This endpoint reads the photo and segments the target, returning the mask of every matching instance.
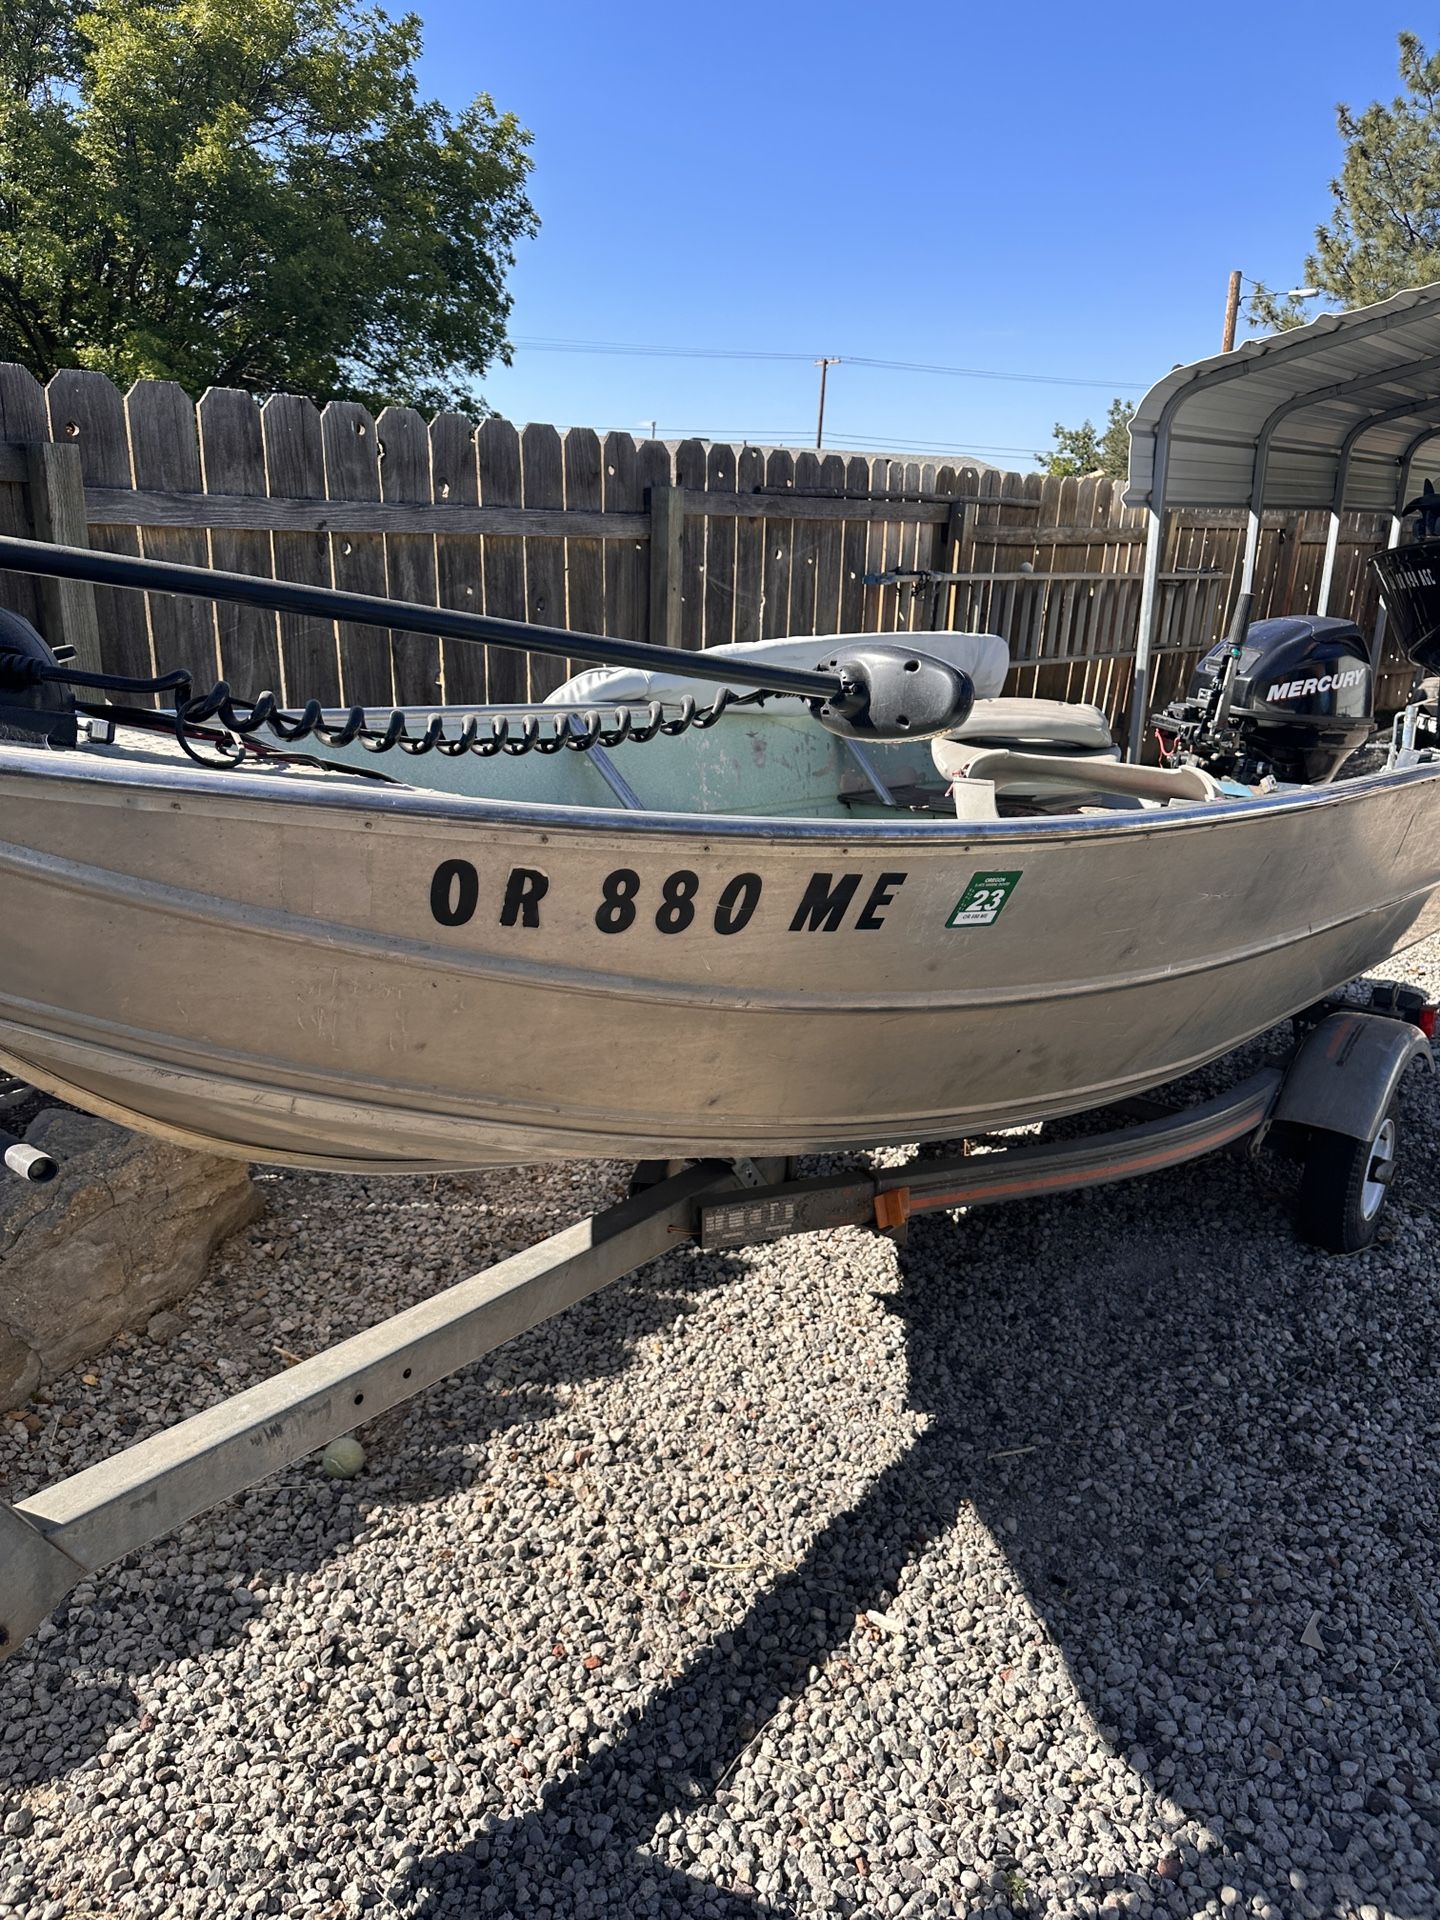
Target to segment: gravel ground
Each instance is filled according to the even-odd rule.
[[[1440,1912],[1440,1676],[1435,1233],[1440,1097],[1418,1073],[1405,1087],[1409,1149],[1382,1245],[1347,1262],[1298,1247],[1286,1219],[1294,1174],[1280,1162],[1213,1162],[1104,1192],[914,1224],[907,1249],[853,1231],[720,1259],[680,1251],[363,1431],[368,1465],[348,1483],[301,1464],[86,1587],[0,1675],[0,1912],[21,1915],[444,1914],[594,1916],[1243,1914],[1410,1920]],[[270,1174],[268,1216],[219,1254],[203,1294],[148,1338],[124,1339],[0,1430],[0,1462],[12,1498],[244,1385],[618,1195],[623,1169],[587,1168],[389,1183]],[[1402,969],[1440,986],[1440,941]]]

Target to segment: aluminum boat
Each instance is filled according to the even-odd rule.
[[[999,699],[1006,649],[994,636],[887,636],[872,652],[964,681],[968,714],[922,738],[818,724],[816,705],[775,684],[800,661],[833,669],[849,643],[833,637],[690,657],[681,679],[772,688],[764,705],[716,703],[696,726],[652,662],[585,676],[540,709],[423,716],[220,717],[167,736],[81,715],[72,746],[49,746],[54,730],[0,744],[0,1056],[11,1071],[90,1110],[183,1143],[257,1161],[367,1171],[467,1168],[568,1157],[754,1157],[952,1138],[1089,1108],[1160,1085],[1216,1057],[1440,927],[1440,761],[1413,737],[1378,773],[1335,779],[1370,726],[1349,633],[1260,631],[1203,662],[1190,698],[1170,713],[1166,766],[1121,764],[1095,709]],[[468,727],[472,741],[529,740],[533,750],[407,753],[399,743]],[[1314,671],[1264,683],[1298,646]],[[1276,685],[1332,684],[1275,700]]]

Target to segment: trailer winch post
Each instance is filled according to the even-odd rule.
[[[12,1506],[0,1502],[0,1660],[14,1652],[75,1585],[107,1565],[362,1424],[692,1236],[698,1200],[736,1184],[728,1163],[706,1160],[493,1266],[284,1372]]]

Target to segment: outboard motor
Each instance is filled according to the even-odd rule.
[[[1185,698],[1152,717],[1167,763],[1196,762],[1213,774],[1254,785],[1267,778],[1293,784],[1324,784],[1335,778],[1348,758],[1369,740],[1373,729],[1374,676],[1368,648],[1355,623],[1338,617],[1286,616],[1250,623],[1237,647],[1230,639],[1218,643],[1197,663]],[[1233,654],[1234,662],[1226,688],[1226,671]]]

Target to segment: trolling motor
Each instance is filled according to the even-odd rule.
[[[175,705],[173,724],[181,745],[192,753],[187,731],[216,719],[236,741],[266,726],[286,741],[316,736],[338,746],[358,739],[373,751],[523,753],[606,747],[712,725],[729,706],[781,694],[799,695],[822,726],[841,737],[876,740],[928,737],[958,728],[970,712],[975,692],[969,675],[908,645],[881,642],[849,647],[812,670],[700,654],[291,582],[0,536],[0,567],[106,585],[188,595],[337,620],[348,620],[525,652],[555,652],[608,665],[684,674],[721,684],[719,696],[707,710],[685,696],[678,717],[665,717],[661,702],[649,701],[642,721],[617,702],[608,727],[597,712],[549,731],[528,713],[513,728],[505,714],[467,717],[459,737],[446,737],[437,715],[420,736],[412,735],[399,709],[379,728],[355,705],[337,729],[313,699],[297,715],[283,712],[270,692],[237,702],[225,681],[198,696],[183,669],[148,680],[68,669],[25,621],[8,614],[0,631],[0,722],[9,702],[25,730],[59,745],[76,743],[72,710],[67,739],[62,684],[109,692],[172,693]],[[57,719],[36,720],[36,709]]]

